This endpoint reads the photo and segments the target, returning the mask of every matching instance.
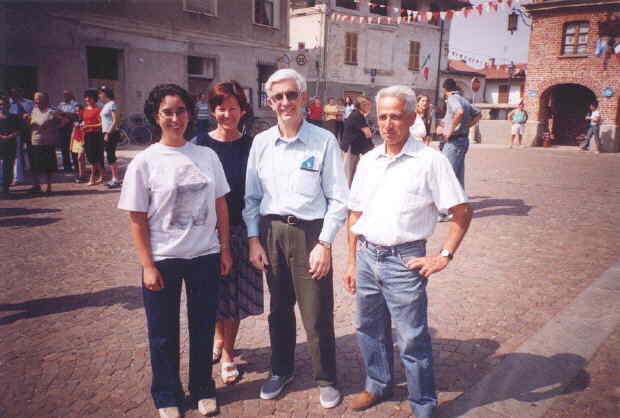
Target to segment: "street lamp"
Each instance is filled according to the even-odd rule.
[[[513,9],[512,13],[508,15],[508,30],[512,36],[517,29],[518,27],[518,15],[516,11],[516,9]]]

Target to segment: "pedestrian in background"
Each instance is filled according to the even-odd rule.
[[[240,375],[234,360],[234,347],[241,320],[250,316],[263,314],[263,289],[262,274],[249,261],[247,229],[242,217],[244,202],[247,163],[252,140],[252,136],[240,132],[238,128],[240,120],[250,107],[242,87],[234,80],[215,84],[210,90],[208,98],[210,108],[217,123],[217,127],[213,131],[199,135],[194,140],[195,144],[211,148],[217,155],[222,164],[230,190],[226,197],[229,215],[231,249],[233,264],[232,272],[219,283],[219,296],[213,353],[213,362],[221,361],[220,374],[223,383],[231,384],[237,381]]]
[[[75,180],[76,183],[82,183],[86,182],[86,165],[84,149],[84,132],[82,126],[82,121],[81,117],[84,106],[80,104],[78,104],[75,111],[76,115],[73,124],[70,147],[76,175]]]
[[[447,97],[446,114],[444,119],[443,136],[444,144],[442,152],[449,160],[462,187],[464,188],[465,164],[465,157],[469,147],[469,128],[477,123],[481,119],[481,114],[480,110],[471,105],[466,99],[462,97],[454,80],[449,78],[444,81],[443,86],[444,92]]]
[[[103,85],[98,92],[98,98],[103,104],[100,114],[104,144],[104,148],[108,164],[110,166],[111,178],[110,182],[106,184],[107,187],[112,188],[120,187],[121,183],[118,171],[116,152],[117,145],[120,138],[120,133],[118,129],[120,122],[120,112],[114,100],[114,90]]]
[[[524,108],[524,103],[520,102],[517,108],[512,110],[506,117],[511,121],[511,140],[510,149],[514,146],[522,147],[522,138],[525,132],[525,125],[528,119],[528,115]]]
[[[59,135],[59,128],[64,122],[64,118],[56,111],[49,107],[49,97],[46,93],[38,92],[34,94],[34,99],[35,106],[30,114],[26,114],[26,119],[31,132],[31,138],[30,157],[33,180],[33,185],[30,191],[37,193],[41,191],[39,176],[43,176],[47,186],[45,192],[49,196],[52,192],[52,175],[57,169],[56,146]]]
[[[357,96],[354,103],[355,108],[344,122],[344,128],[343,139],[341,143],[341,149],[345,152],[344,159],[344,167],[349,188],[352,183],[361,154],[362,155],[373,148],[372,133],[368,123],[367,117],[371,110],[371,100],[365,96]]]
[[[314,379],[319,388],[319,398],[322,408],[333,408],[342,400],[337,385],[337,376],[333,311],[334,305],[331,245],[346,216],[345,204],[348,191],[337,141],[330,132],[305,121],[302,117],[302,109],[307,99],[307,85],[305,79],[293,69],[282,69],[275,72],[265,83],[269,106],[277,115],[277,125],[257,135],[252,145],[247,167],[245,205],[243,216],[248,229],[250,262],[258,269],[266,273],[270,294],[269,330],[271,345],[271,377],[261,385],[260,399],[275,399],[294,378],[296,341],[296,323],[294,306],[298,303],[308,342]]]
[[[100,115],[101,109],[97,104],[98,95],[97,90],[91,89],[85,91],[84,96],[84,108],[81,115],[83,132],[84,132],[84,146],[86,158],[90,166],[90,178],[88,184],[90,186],[103,183],[105,176],[105,172],[103,167],[104,155],[104,144],[103,135],[101,129],[102,124]]]
[[[315,97],[310,100],[308,107],[307,121],[317,126],[322,127],[323,125],[323,109],[320,102],[319,98]]]
[[[8,97],[0,97],[0,165],[2,169],[2,177],[1,194],[5,197],[9,197],[9,189],[13,179],[13,167],[16,155],[17,147],[17,138],[20,132],[20,121],[16,115],[9,113],[10,105]]]
[[[215,124],[211,115],[208,100],[208,96],[206,92],[201,92],[199,96],[195,106],[196,122],[196,134],[200,135],[210,131],[215,128]]]
[[[597,153],[600,152],[600,131],[601,117],[600,113],[598,109],[598,103],[594,102],[589,105],[590,111],[586,117],[586,120],[588,124],[588,128],[585,139],[582,146],[581,146],[580,150],[584,151],[590,149],[591,140],[594,139],[595,144]]]
[[[223,169],[216,154],[210,148],[197,146],[185,140],[184,135],[191,121],[195,103],[183,88],[173,84],[163,84],[155,87],[149,94],[144,106],[144,113],[160,135],[159,142],[152,144],[132,160],[125,175],[118,208],[129,212],[131,234],[142,268],[142,286],[148,333],[153,380],[150,391],[161,418],[176,418],[181,417],[179,407],[184,398],[180,377],[179,317],[182,284],[185,283],[189,333],[189,389],[202,415],[214,414],[218,410],[214,382],[212,378],[212,353],[219,278],[230,274],[231,262],[227,206],[225,196],[230,190]]]
[[[452,258],[467,230],[472,217],[472,210],[450,164],[443,155],[411,137],[409,130],[415,120],[416,94],[407,86],[392,86],[379,91],[376,95],[378,124],[383,143],[362,157],[351,190],[348,206],[350,211],[348,224],[350,228],[348,266],[343,278],[345,289],[356,296],[357,306],[356,328],[366,374],[364,390],[351,398],[349,406],[355,410],[365,410],[391,396],[394,390],[392,325],[396,328],[398,348],[405,372],[409,401],[416,418],[431,418],[437,406],[437,397],[434,377],[431,335],[429,331],[426,287],[430,276],[444,269]],[[430,256],[426,255],[426,242],[433,232],[439,210],[449,211],[455,216],[441,250]]]
[[[72,92],[66,89],[63,93],[63,101],[58,104],[57,109],[65,120],[64,125],[60,126],[60,131],[58,147],[60,148],[63,162],[63,170],[66,172],[73,172],[73,164],[70,147],[71,137],[73,129],[73,123],[75,119],[76,113],[77,102]]]
[[[415,122],[410,129],[410,134],[417,140],[421,141],[427,145],[430,145],[433,120],[432,108],[429,101],[429,97],[425,95],[421,95],[417,97],[416,114]]]
[[[328,100],[328,104],[324,106],[323,110],[324,120],[324,128],[328,130],[338,139],[337,134],[337,120],[342,119],[342,115],[339,111],[337,104],[336,99],[331,96]]]
[[[354,109],[355,108],[353,100],[351,96],[346,96],[344,102],[344,108],[343,119],[345,119],[346,120]]]
[[[344,118],[345,118],[344,114],[345,110],[344,99],[338,98],[336,101],[338,116],[336,122],[336,131],[335,135],[339,143],[341,143],[344,130]]]
[[[9,91],[10,113],[16,115],[22,123],[22,128],[20,134],[16,139],[17,146],[16,149],[16,156],[14,166],[14,173],[12,185],[16,185],[21,184],[25,181],[24,174],[26,167],[26,160],[29,154],[30,140],[30,129],[23,121],[23,115],[31,113],[34,107],[34,103],[33,101],[23,97],[23,93],[22,89],[12,88]]]

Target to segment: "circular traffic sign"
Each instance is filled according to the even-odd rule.
[[[299,53],[296,57],[295,59],[297,64],[301,66],[305,65],[307,62],[307,58],[305,54],[301,53]]]

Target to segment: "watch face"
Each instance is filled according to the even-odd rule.
[[[445,257],[451,258],[451,254],[448,250],[444,249],[442,249],[440,253],[440,255],[441,255]]]

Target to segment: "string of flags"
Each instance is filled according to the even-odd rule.
[[[427,11],[418,11],[393,7],[394,14],[399,14],[399,16],[360,16],[337,12],[331,14],[332,21],[339,21],[363,24],[401,24],[419,22],[437,22],[439,18],[444,21],[456,17],[462,16],[466,18],[471,14],[476,12],[480,15],[490,12],[496,12],[502,7],[506,9],[511,10],[513,6],[523,0],[492,0],[470,7],[463,8],[459,10],[449,10],[437,12]],[[383,8],[389,7],[384,4],[370,3],[370,9]]]

